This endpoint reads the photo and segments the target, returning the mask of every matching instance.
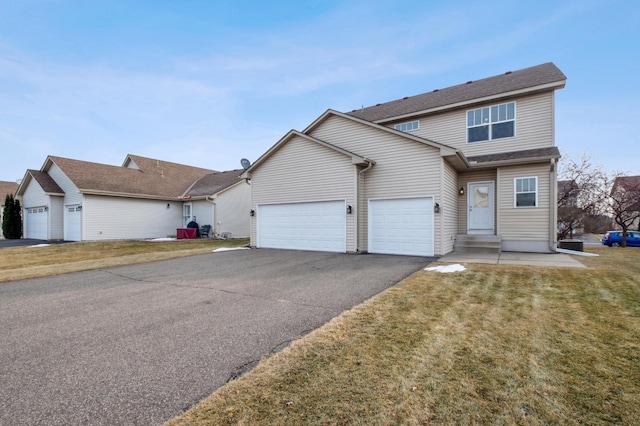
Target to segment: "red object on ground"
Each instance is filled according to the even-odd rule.
[[[177,239],[196,239],[196,233],[197,229],[193,228],[177,228]]]

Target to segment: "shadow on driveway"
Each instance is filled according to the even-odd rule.
[[[14,247],[31,246],[43,244],[62,244],[69,243],[69,241],[52,241],[33,239],[0,239],[0,249]]]

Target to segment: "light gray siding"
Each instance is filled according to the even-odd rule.
[[[472,108],[467,108],[433,115],[421,118],[419,129],[410,133],[462,150],[466,156],[469,156],[514,151],[554,146],[554,92],[547,92],[516,99],[516,137],[483,142],[467,143],[466,114],[468,110],[501,103],[505,101],[477,105]],[[388,125],[393,128],[393,123]]]
[[[64,200],[64,205],[83,205],[83,196],[75,185],[54,162],[48,171],[48,173],[51,177],[58,185],[63,191],[65,195]]]
[[[298,136],[293,136],[253,172],[251,181],[252,195],[251,209],[256,209],[256,205],[261,204],[313,201],[345,200],[347,205],[355,203],[356,168],[351,162],[351,158],[332,149]],[[347,215],[346,224],[347,252],[355,252],[357,247],[355,240],[355,215]],[[251,245],[256,246],[256,218],[251,216]]]
[[[134,239],[156,238],[165,237],[176,234],[176,228],[182,227],[182,203],[117,197],[86,195],[83,206],[83,240],[91,241],[97,240]]]
[[[222,192],[215,198],[215,232],[218,236],[225,233],[230,233],[232,238],[244,238],[249,237],[250,231],[251,190],[251,186],[244,181]]]
[[[208,225],[214,226],[214,205],[210,202],[206,200],[197,200],[191,202],[192,206],[192,216],[196,216],[196,221],[199,226]]]
[[[549,251],[551,213],[550,212],[550,164],[545,163],[531,165],[507,167],[503,167],[498,170],[497,199],[498,214],[500,219],[498,223],[498,232],[503,238],[503,250],[510,251]],[[538,177],[538,207],[520,208],[515,208],[515,197],[514,178]]]
[[[368,216],[366,200],[371,199],[434,196],[434,203],[443,204],[441,193],[442,167],[442,160],[439,149],[424,144],[337,116],[330,116],[311,131],[311,136],[335,145],[354,153],[376,161],[375,166],[364,174],[359,188],[361,196],[359,207],[360,212],[359,219],[365,223]],[[367,226],[361,226],[359,230],[359,242],[361,250],[367,250]],[[434,252],[441,255],[443,251],[441,232],[436,231],[434,236],[435,242]],[[434,230],[441,230],[442,213],[435,216]]]

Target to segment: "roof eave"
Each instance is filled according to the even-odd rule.
[[[551,160],[561,158],[557,155],[550,155],[546,156],[515,159],[501,160],[481,162],[469,161],[469,169],[476,169],[493,168],[503,166],[517,165],[537,163],[543,163],[551,161]]]
[[[547,91],[558,90],[564,88],[566,83],[566,79],[558,81],[530,87],[481,97],[428,109],[421,110],[413,112],[372,121],[374,123],[381,124],[406,119],[417,116],[443,112],[493,101],[504,99],[508,99]]]
[[[172,201],[181,200],[180,196],[159,195],[147,194],[143,194],[120,192],[116,192],[103,190],[89,189],[79,189],[79,192],[84,195],[112,196],[113,197],[129,198],[146,199],[153,200]]]

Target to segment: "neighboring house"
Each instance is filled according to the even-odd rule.
[[[557,226],[558,232],[558,239],[573,238],[574,233],[582,234],[584,230],[583,222],[586,216],[586,214],[578,204],[578,197],[580,189],[574,180],[563,180],[558,182],[557,198],[558,206],[558,222]]]
[[[211,170],[184,165],[133,155],[127,155],[121,167],[58,157],[49,156],[40,170],[28,170],[16,193],[22,200],[25,238],[78,241],[155,238],[176,235],[176,229],[184,227],[194,218],[193,204],[187,192],[208,176],[222,174]],[[197,220],[200,225],[214,225],[216,207],[212,202],[205,207],[199,208]],[[231,191],[232,182],[225,186],[212,187],[209,196],[213,199],[223,190]],[[235,183],[245,183],[238,178],[238,170]],[[248,217],[245,225],[248,230],[249,222]]]
[[[7,195],[15,195],[17,191],[19,185],[15,182],[4,181],[0,181],[0,239],[4,239],[3,233],[2,226],[1,226],[3,218],[4,210],[4,203]]]
[[[196,181],[183,195],[185,216],[195,216],[200,224],[212,224],[212,235],[218,238],[245,238],[249,236],[249,213],[251,206],[251,188],[246,180],[240,180],[239,177],[243,169],[208,174]],[[187,214],[190,210],[192,214]]]
[[[565,87],[566,77],[554,64],[549,63],[344,113],[328,110],[302,131],[291,130],[241,175],[252,182],[251,246],[358,253],[363,252],[429,256],[442,255],[469,244],[469,240],[480,240],[506,251],[552,252],[556,247],[557,183],[557,160],[560,156],[554,137],[554,92]]]
[[[635,229],[640,230],[640,176],[620,176],[615,178],[611,191],[612,201],[612,206],[614,217],[617,216],[617,220],[622,220],[628,225],[628,229]],[[621,229],[621,225],[617,224],[617,228]]]

